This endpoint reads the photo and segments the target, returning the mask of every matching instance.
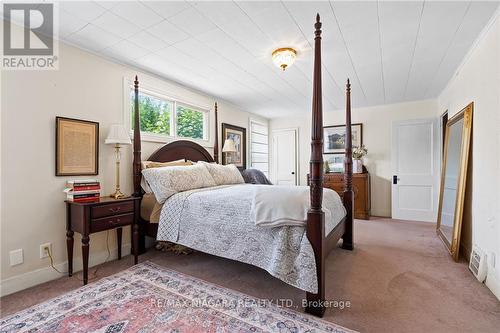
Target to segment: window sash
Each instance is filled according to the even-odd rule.
[[[151,132],[141,131],[144,137],[143,139],[150,139],[154,141],[162,141],[175,139],[179,138],[192,140],[195,141],[201,141],[205,143],[209,142],[210,129],[209,131],[210,123],[210,110],[188,103],[180,101],[174,98],[170,98],[153,90],[145,88],[141,88],[140,95],[147,95],[161,100],[171,104],[172,108],[170,115],[170,127],[169,134],[162,134]],[[203,138],[184,137],[177,134],[177,106],[181,106],[191,110],[203,113]],[[133,124],[133,103],[129,103],[130,107],[129,116],[130,114],[131,124]],[[129,91],[133,101],[134,90],[133,86],[129,85]],[[133,126],[131,126],[131,134],[133,131]]]
[[[182,138],[186,138],[191,139],[208,141],[209,116],[209,112],[208,110],[204,110],[195,106],[186,103],[174,101],[174,112],[175,116],[174,117],[175,137]],[[177,114],[178,110],[177,109],[178,106],[180,106],[193,111],[202,113],[203,117],[203,131],[202,138],[185,137],[178,135],[177,130],[177,118],[178,120]]]
[[[168,112],[170,113],[169,120],[169,133],[167,134],[144,131],[141,130],[141,132],[147,135],[156,136],[173,137],[174,115],[175,101],[166,98],[160,95],[145,89],[139,93],[139,98],[141,95],[145,96],[152,97],[166,103],[170,105],[171,110]],[[131,107],[130,117],[131,119],[131,130],[133,130],[134,119],[133,118],[133,106],[132,104],[134,100],[133,88],[130,95],[132,103],[130,103]],[[142,118],[141,123],[142,125]]]

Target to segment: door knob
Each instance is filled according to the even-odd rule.
[[[393,175],[393,184],[397,184],[400,179],[397,175]]]
[[[291,174],[294,175],[295,175],[295,172],[292,171]]]

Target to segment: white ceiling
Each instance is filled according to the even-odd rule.
[[[412,2],[327,2],[287,2],[283,1],[257,2],[221,2],[99,1],[73,2],[59,3],[60,38],[72,44],[141,68],[226,100],[247,110],[270,118],[310,112],[312,85],[312,51],[315,14],[320,13],[323,24],[323,103],[326,111],[344,108],[344,85],[347,78],[351,78],[353,93],[353,107],[360,107],[431,98],[439,94],[471,46],[498,6],[498,2],[461,1],[457,2],[416,1]],[[283,73],[271,61],[271,52],[277,47],[295,47],[298,51],[298,58],[295,64]]]

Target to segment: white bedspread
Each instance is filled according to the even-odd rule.
[[[257,226],[266,227],[295,226],[306,226],[307,215],[310,205],[310,191],[308,186],[283,186],[253,185],[253,192],[251,216]],[[339,221],[346,215],[346,211],[337,193],[330,189],[323,189],[323,209],[325,213],[325,221],[332,221],[336,226],[335,221]],[[327,235],[331,230],[326,230]]]
[[[312,293],[317,293],[316,267],[313,250],[307,237],[304,226],[285,226],[273,228],[264,228],[256,225],[251,216],[251,210],[255,185],[245,184],[200,189],[177,193],[168,199],[163,206],[160,218],[157,240],[175,242],[203,252],[246,263],[262,268],[274,276],[291,285]],[[337,221],[327,220],[325,228],[329,233],[340,221],[343,216]]]

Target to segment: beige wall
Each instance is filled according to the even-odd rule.
[[[490,260],[488,267],[488,279],[487,284],[500,300],[500,19],[497,10],[497,14],[486,28],[438,99],[438,113],[448,110],[450,118],[470,103],[474,101],[473,126],[472,159],[469,164],[472,168],[472,181],[467,184],[472,186],[472,242],[486,251]]]
[[[364,162],[371,175],[371,183],[372,215],[381,216],[391,216],[391,130],[393,121],[411,119],[418,119],[435,117],[437,105],[435,99],[415,102],[352,109],[352,123],[363,123],[363,142],[368,150],[368,155],[364,158]],[[299,118],[279,118],[270,120],[270,131],[278,129],[291,128],[299,128],[299,172],[301,185],[306,185],[306,176],[309,170],[310,144],[311,131],[310,126],[311,120],[309,114]],[[324,113],[324,126],[345,124],[345,110],[339,110]],[[356,86],[351,89],[356,94]]]
[[[59,276],[48,268],[48,259],[39,259],[39,245],[51,241],[56,264],[61,269],[66,269],[65,221],[64,196],[62,192],[66,181],[75,177],[55,177],[55,116],[61,116],[98,121],[100,126],[99,179],[102,185],[104,194],[111,193],[114,187],[114,161],[113,148],[103,144],[110,124],[123,122],[124,114],[123,79],[138,74],[141,81],[152,85],[170,95],[212,109],[214,98],[138,71],[132,68],[117,64],[65,44],[60,44],[59,71],[13,71],[1,73],[2,120],[1,127],[1,268],[2,294],[6,294]],[[219,99],[219,121],[248,128],[249,116],[267,123],[267,120],[241,110]],[[106,258],[106,232],[91,235],[90,248],[91,263],[99,263]],[[122,162],[122,186],[126,193],[132,193],[131,163],[132,157],[131,147],[125,147]],[[24,249],[24,263],[16,266],[9,266],[9,250]],[[75,237],[75,263],[77,270],[81,265],[80,236]],[[157,143],[143,143],[142,153],[146,157],[163,144]],[[130,235],[127,229],[124,235],[124,251],[130,250]],[[116,256],[116,236],[114,232],[110,234],[111,249]],[[211,131],[208,147],[213,147],[213,131]],[[211,113],[211,130],[214,121]]]

